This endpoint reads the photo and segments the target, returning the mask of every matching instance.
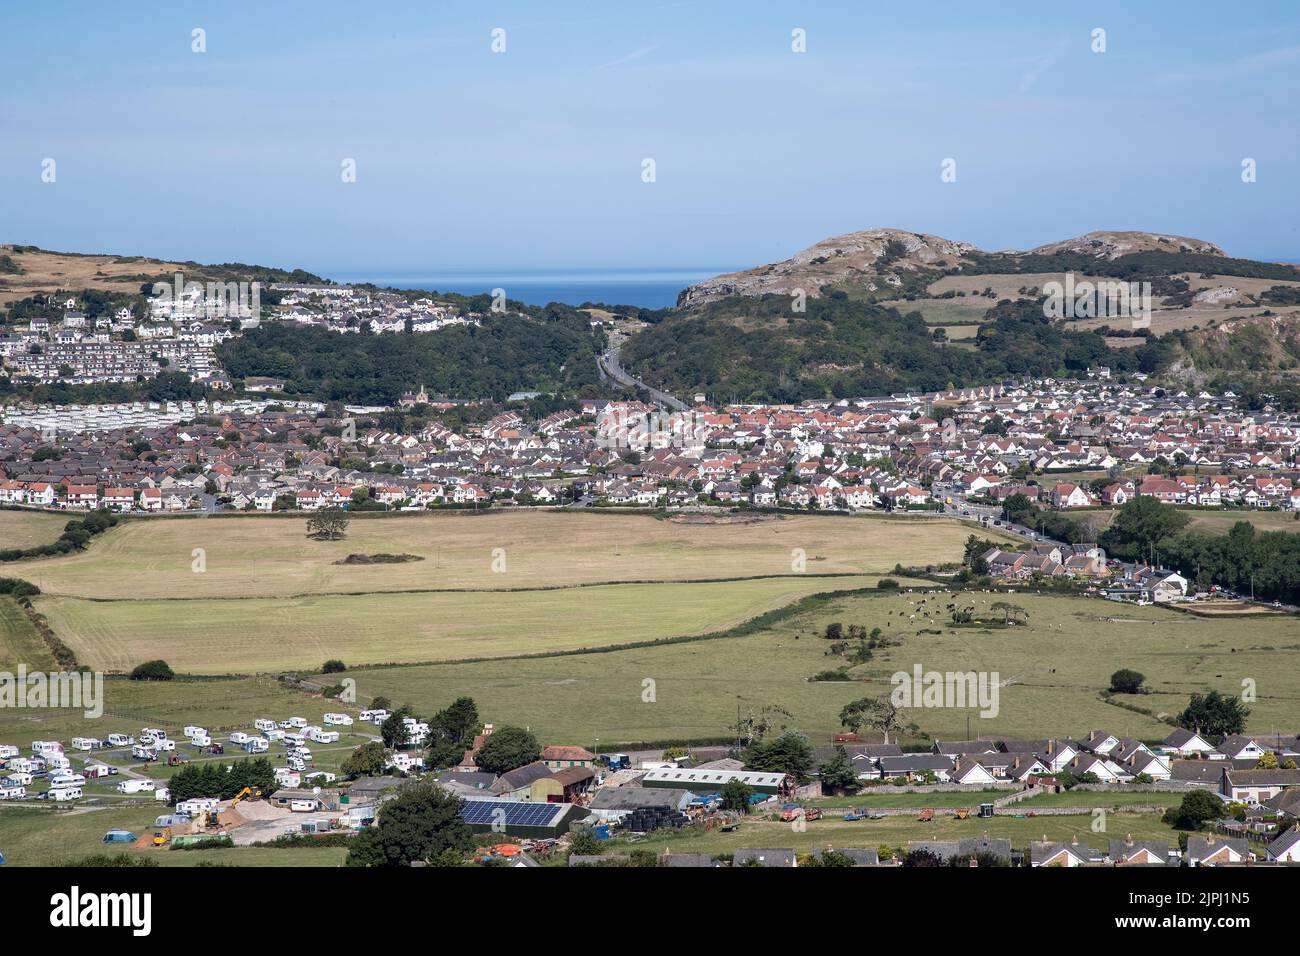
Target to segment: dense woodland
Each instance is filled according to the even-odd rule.
[[[835,294],[807,301],[807,312],[791,313],[789,296],[733,297],[709,304],[697,313],[671,317],[633,338],[622,351],[625,362],[650,383],[685,393],[703,389],[715,395],[747,401],[794,401],[802,399],[884,394],[903,390],[932,390],[996,381],[1009,376],[1075,376],[1100,363],[1119,371],[1154,371],[1163,363],[1164,347],[1156,339],[1135,348],[1112,349],[1098,332],[1078,332],[1044,318],[1040,303],[1003,301],[988,312],[990,323],[980,329],[974,350],[937,341],[918,311],[908,313]]]
[[[320,400],[367,404],[394,404],[402,393],[422,385],[435,395],[501,399],[516,391],[563,391],[574,393],[597,387],[594,341],[584,315],[576,314],[537,319],[506,316],[484,318],[481,326],[453,326],[431,333],[342,334],[319,328],[272,324],[255,329],[218,347],[218,358],[232,377],[267,376],[286,379],[286,394]]]

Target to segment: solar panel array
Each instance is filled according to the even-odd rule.
[[[570,805],[550,803],[484,799],[465,799],[458,815],[468,824],[545,827],[552,825]]]

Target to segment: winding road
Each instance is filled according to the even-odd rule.
[[[656,403],[676,411],[687,411],[690,407],[673,396],[650,386],[623,369],[619,362],[619,354],[620,344],[612,344],[606,351],[597,356],[597,363],[602,376],[607,377],[621,385],[645,391]]]

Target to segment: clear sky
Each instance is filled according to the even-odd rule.
[[[826,236],[883,225],[929,232],[991,248],[1022,248],[1099,229],[1145,229],[1208,239],[1243,257],[1300,259],[1300,5],[1293,2],[1170,2],[1061,4],[1038,2],[472,2],[33,2],[9,0],[0,29],[0,241],[207,261],[241,261],[329,271],[745,266],[783,257]],[[941,183],[940,163],[955,158],[957,182]],[[791,52],[793,29],[805,29],[807,53]],[[1257,162],[1257,182],[1240,181],[1245,157]],[[357,182],[342,183],[341,162],[356,160]],[[205,29],[207,53],[192,52],[193,29]],[[505,53],[491,52],[493,28],[505,29]],[[46,158],[57,161],[55,183],[40,180]],[[645,158],[654,159],[656,182],[641,181]],[[1097,27],[1106,30],[1104,54],[1091,49]]]

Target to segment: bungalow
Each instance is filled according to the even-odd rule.
[[[1169,851],[1167,842],[1155,840],[1134,841],[1130,833],[1124,840],[1111,839],[1107,861],[1117,866],[1137,866],[1146,865],[1165,866],[1169,864]]]
[[[1268,860],[1275,862],[1294,863],[1300,863],[1300,828],[1292,827],[1267,846],[1266,850]]]
[[[1101,783],[1116,783],[1130,781],[1132,777],[1123,767],[1111,760],[1091,754],[1081,754],[1069,763],[1065,769],[1076,777],[1092,773]]]
[[[736,850],[733,859],[733,867],[747,866],[776,867],[797,867],[796,852],[792,849],[777,849],[741,848]]]
[[[1247,840],[1243,838],[1224,838],[1212,835],[1188,835],[1186,858],[1189,866],[1212,866],[1243,862],[1254,857]]]
[[[1087,865],[1096,861],[1093,850],[1089,847],[1078,844],[1077,838],[1069,844],[1057,843],[1046,841],[1031,841],[1030,846],[1030,867],[1057,867],[1070,868]]]
[[[1165,753],[1182,757],[1189,757],[1201,754],[1208,754],[1216,748],[1196,732],[1181,728],[1172,732],[1162,742],[1161,748]]]
[[[1263,756],[1265,752],[1253,739],[1240,735],[1232,735],[1225,738],[1216,749],[1223,758],[1235,760],[1257,760]]]
[[[949,782],[949,775],[954,766],[954,759],[942,754],[906,754],[896,757],[885,756],[879,759],[880,779],[899,779],[912,780],[933,778],[939,782]]]
[[[965,757],[957,759],[948,775],[950,782],[958,784],[984,786],[993,784],[996,779],[994,772],[981,761],[990,758]],[[1005,764],[1001,768],[1005,773]]]

